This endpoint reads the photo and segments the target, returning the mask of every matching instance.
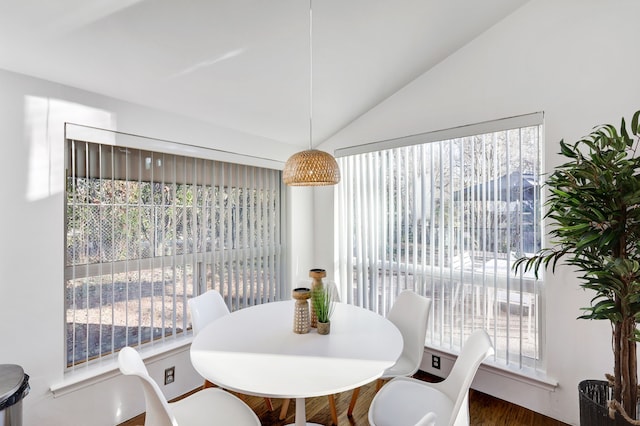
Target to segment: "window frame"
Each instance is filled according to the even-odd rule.
[[[529,114],[403,137],[338,149],[335,154],[341,166],[343,181],[338,185],[346,185],[350,178],[350,174],[356,166],[347,164],[350,158],[386,151],[467,138],[493,133],[532,127],[538,127],[537,146],[537,174],[538,186],[543,173],[544,135],[544,113]],[[341,216],[356,214],[352,212],[341,212],[342,203],[350,203],[352,199],[365,196],[354,191],[347,194],[347,188],[339,186],[335,193],[336,217],[335,239],[338,262],[338,276],[350,302],[358,304],[384,315],[392,305],[396,292],[403,289],[400,284],[388,294],[383,294],[380,304],[369,300],[368,290],[357,289],[358,295],[350,295],[349,286],[357,279],[356,274],[368,274],[366,270],[358,270],[354,260],[354,270],[350,271],[348,263],[344,258],[350,251],[341,239],[344,235],[353,235],[359,231],[355,225],[347,225]],[[528,313],[535,306],[536,319],[534,324],[537,335],[534,358],[528,359],[522,355],[522,346],[516,356],[507,349],[505,359],[500,359],[498,352],[491,362],[500,367],[522,372],[545,373],[544,323],[545,289],[543,278],[544,274],[540,274],[540,279],[526,279],[534,286],[535,302],[528,305]],[[437,351],[453,353],[457,353],[465,339],[463,338],[441,345],[428,339],[426,345]],[[461,267],[450,279],[473,285],[479,273],[474,270],[468,271]],[[539,191],[538,206],[539,212],[535,224],[539,238],[538,244],[542,243],[544,226],[542,213],[543,193]],[[389,268],[400,274],[407,274],[412,270],[420,269],[420,264],[411,263],[409,259]],[[496,269],[493,274],[481,273],[495,280],[507,280],[506,285],[508,289],[511,282],[522,281],[522,277],[512,275],[499,276]],[[384,160],[377,160],[381,162],[370,168],[376,176],[370,179],[387,179]],[[396,214],[404,215],[403,207],[409,198],[388,200],[388,203],[396,203]],[[379,212],[373,211],[375,207],[365,213],[367,217],[361,220],[385,220]],[[361,252],[360,256],[377,257],[367,245],[371,243],[366,242],[360,247]],[[524,290],[522,286],[520,302],[520,323],[522,325],[523,299]],[[375,185],[370,197],[381,197]],[[433,308],[429,322],[433,326]],[[514,291],[506,297],[511,301]],[[388,235],[393,239],[396,235]],[[374,266],[364,266],[369,269]],[[461,245],[465,243],[457,240]]]
[[[267,249],[258,253],[253,248],[240,250],[248,253],[248,259],[256,259],[263,255],[273,256],[273,287],[268,295],[263,295],[265,299],[237,300],[232,303],[230,294],[227,302],[231,310],[240,309],[248,304],[281,299],[285,291],[284,248],[285,231],[282,225],[286,222],[285,193],[281,180],[280,163],[269,159],[238,154],[190,145],[84,126],[70,123],[65,124],[65,150],[68,151],[67,144],[75,140],[122,149],[136,150],[189,158],[223,164],[227,164],[230,169],[245,170],[244,175],[231,176],[228,182],[222,184],[228,186],[232,179],[248,181],[257,177],[247,175],[246,170],[271,169],[266,174],[270,187],[277,189],[277,199],[271,199],[276,206],[277,212],[268,209],[269,214],[277,214],[262,220],[273,221],[276,232],[268,235],[278,240],[270,240]],[[167,263],[165,254],[143,259],[130,259],[111,262],[108,267],[97,264],[87,266],[74,277],[93,276],[108,273],[131,270],[133,264],[136,269],[161,267]],[[117,346],[110,354],[100,355],[94,359],[88,357],[81,362],[68,362],[66,354],[64,357],[65,373],[101,365],[104,360],[114,359],[118,349]],[[173,350],[181,337],[175,333],[171,338],[163,338],[138,345],[143,346],[159,347],[166,346],[169,351]],[[208,252],[185,253],[173,255],[173,262],[187,264],[181,259],[190,256],[194,260],[203,257]],[[202,285],[194,281],[192,297],[213,287],[211,281]],[[254,273],[253,267],[245,266],[243,271],[241,266],[229,266],[229,274],[247,274],[247,269],[251,268],[250,273]],[[65,214],[65,241],[67,237],[67,189],[65,184],[64,210]],[[66,284],[70,276],[65,242],[65,259],[64,274]],[[187,295],[185,296],[182,310],[186,320],[188,314],[186,305]],[[225,261],[236,260],[232,255],[222,255]],[[66,312],[65,314],[65,350],[67,350]],[[182,336],[186,337],[190,327],[184,327]],[[246,220],[257,220],[254,214]],[[68,162],[65,181],[69,174]],[[223,252],[236,249],[223,248]],[[251,202],[245,201],[244,208]],[[252,195],[246,195],[247,201]],[[198,266],[194,262],[193,269]],[[138,182],[142,180],[131,179]]]

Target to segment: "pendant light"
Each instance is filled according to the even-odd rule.
[[[312,60],[312,0],[309,1],[309,34],[310,86],[309,97],[310,101],[309,112],[309,149],[292,155],[287,161],[284,167],[283,174],[283,182],[288,185],[293,186],[313,186],[332,185],[337,184],[340,180],[340,173],[338,165],[334,157],[330,153],[312,148],[312,109],[313,103],[312,99],[313,85]]]

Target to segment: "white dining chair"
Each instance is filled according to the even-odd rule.
[[[211,289],[200,295],[193,297],[188,300],[188,304],[191,314],[191,320],[194,336],[207,325],[211,322],[225,315],[231,314],[220,293],[216,290]],[[270,398],[266,397],[264,399],[269,411],[273,411],[273,406]],[[207,388],[216,386],[205,378],[203,388]]]
[[[406,376],[411,376],[418,371],[423,356],[427,325],[431,304],[431,300],[410,290],[404,290],[397,297],[393,305],[389,311],[387,317],[401,332],[403,339],[403,350],[395,364],[387,369],[377,381],[376,386],[376,391],[380,389],[384,381],[397,377]],[[351,417],[361,388],[357,388],[353,391],[347,414]]]
[[[125,347],[120,350],[118,358],[119,368],[123,375],[135,376],[139,378],[143,386],[146,407],[145,420],[145,426],[176,426],[233,425],[260,425],[259,419],[250,407],[237,397],[219,388],[204,389],[175,402],[167,402],[158,385],[149,375],[146,367],[139,353],[133,347]]]
[[[188,304],[190,311],[193,334],[195,335],[207,325],[211,322],[225,315],[228,315],[230,312],[224,300],[218,291],[211,289],[200,295],[188,299]]]
[[[479,366],[483,361],[494,353],[491,340],[485,330],[479,329],[471,334],[465,343],[450,373],[443,382],[432,383],[408,377],[397,377],[385,384],[372,400],[368,415],[370,426],[412,426],[416,425],[425,426],[456,426],[469,425],[469,404],[468,399],[469,389]]]

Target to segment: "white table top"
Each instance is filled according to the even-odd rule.
[[[252,395],[282,398],[302,398],[332,394],[356,388],[380,377],[384,370],[394,364],[401,352],[403,344],[401,333],[390,321],[371,311],[343,303],[337,303],[331,321],[331,331],[329,335],[318,335],[314,328],[307,334],[297,334],[293,332],[294,300],[259,305],[236,311],[217,320],[205,327],[194,339],[190,350],[192,363],[200,375],[221,387]]]

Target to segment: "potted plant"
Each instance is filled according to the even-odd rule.
[[[330,319],[334,310],[335,296],[331,287],[323,285],[324,286],[315,286],[312,290],[311,299],[317,318],[317,329],[319,334],[329,334],[330,328]]]
[[[619,130],[612,125],[599,125],[587,136],[571,145],[560,140],[561,153],[568,161],[555,169],[545,182],[550,191],[545,217],[551,219],[553,225],[550,234],[552,247],[542,249],[531,257],[522,257],[515,262],[514,268],[533,269],[537,275],[540,268],[551,266],[553,271],[561,258],[565,264],[575,267],[578,273],[581,287],[595,292],[589,307],[584,308],[580,319],[609,320],[612,327],[612,343],[614,359],[613,374],[608,376],[608,382],[603,381],[607,394],[605,398],[591,397],[586,399],[602,399],[604,413],[617,419],[608,424],[632,423],[637,417],[636,406],[638,401],[636,344],[640,337],[636,327],[640,314],[640,158],[636,157],[640,141],[639,111],[633,115],[629,131],[623,117]],[[582,424],[606,424],[595,422]]]

